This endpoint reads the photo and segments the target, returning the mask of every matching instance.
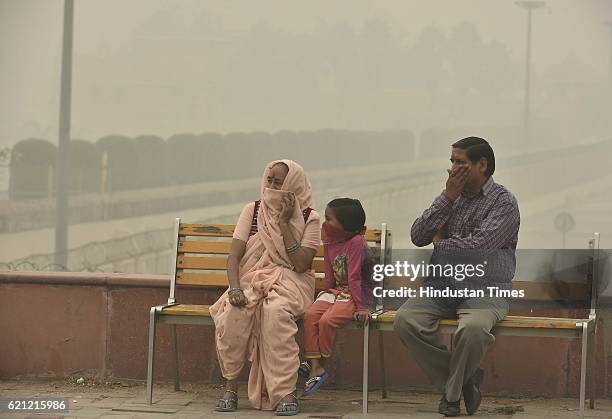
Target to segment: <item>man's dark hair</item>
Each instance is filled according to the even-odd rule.
[[[495,172],[495,158],[493,150],[487,141],[482,138],[471,136],[462,139],[452,144],[452,148],[457,148],[465,150],[466,154],[472,163],[477,163],[481,158],[485,158],[487,161],[487,169],[484,176],[489,177]]]
[[[345,231],[354,232],[359,232],[364,227],[366,219],[365,212],[359,200],[350,198],[338,198],[331,201],[327,204],[327,207],[332,208],[336,217]]]

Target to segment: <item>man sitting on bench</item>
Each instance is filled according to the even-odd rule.
[[[433,242],[434,250],[430,263],[457,258],[462,252],[474,252],[488,262],[481,277],[463,281],[456,278],[427,278],[425,283],[430,289],[454,291],[448,296],[441,297],[423,296],[408,299],[399,310],[394,322],[394,329],[428,376],[443,393],[439,406],[439,412],[447,416],[459,416],[462,393],[467,413],[474,414],[480,406],[481,398],[480,387],[484,371],[478,367],[488,347],[495,340],[491,332],[496,323],[504,319],[508,312],[508,299],[489,295],[489,287],[502,290],[511,290],[515,267],[515,251],[518,239],[520,216],[516,199],[505,187],[494,182],[492,176],[495,169],[494,153],[488,142],[481,138],[469,137],[452,144],[451,163],[445,189],[413,224],[410,237],[416,246],[426,246]],[[453,352],[448,351],[438,340],[436,334],[439,322],[442,318],[458,318],[458,327],[453,337]],[[485,290],[486,296],[473,298],[472,293],[458,294],[467,288]]]

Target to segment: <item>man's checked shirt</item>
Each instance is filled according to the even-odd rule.
[[[516,264],[515,256],[520,222],[520,215],[516,198],[503,186],[494,182],[490,176],[479,194],[472,196],[463,193],[452,203],[442,192],[414,223],[411,230],[412,242],[417,246],[425,246],[431,243],[436,232],[446,225],[448,237],[437,242],[432,260],[442,255],[460,254],[461,251],[482,256],[489,261],[482,281],[488,285],[508,288],[513,278]]]

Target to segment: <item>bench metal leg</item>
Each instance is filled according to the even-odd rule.
[[[363,380],[362,387],[363,391],[362,398],[362,413],[367,416],[368,410],[368,381],[369,359],[369,325],[364,326],[363,341]]]
[[[174,380],[174,390],[179,392],[180,388],[179,370],[178,359],[178,345],[177,340],[176,325],[172,323],[171,328],[171,340],[173,355]]]
[[[382,396],[383,400],[387,398],[386,377],[385,365],[384,348],[383,331],[379,330],[378,334],[379,348],[380,372],[381,376]]]
[[[147,391],[146,395],[147,399],[147,404],[151,405],[152,403],[153,382],[154,366],[155,344],[156,320],[156,307],[152,307],[150,311],[149,334],[148,362],[147,375]]]
[[[595,409],[595,401],[597,394],[596,384],[595,380],[597,379],[594,369],[595,369],[597,345],[597,338],[595,330],[591,330],[588,334],[588,343],[587,360],[586,375],[587,379],[586,388],[586,393],[589,398],[589,403],[588,405],[591,410]]]
[[[579,417],[584,419],[585,399],[586,370],[587,352],[588,328],[589,322],[582,322],[582,343],[581,356],[580,379],[580,396]]]

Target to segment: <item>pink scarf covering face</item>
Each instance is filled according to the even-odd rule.
[[[292,192],[267,188],[264,188],[258,218],[258,229],[262,243],[268,252],[273,263],[284,267],[291,268],[291,262],[286,252],[284,240],[281,234],[279,220],[282,207],[282,203],[287,195],[294,195]],[[296,240],[300,239],[303,233],[305,225],[300,209],[295,204],[289,225],[294,238]]]
[[[280,231],[279,218],[283,200],[286,195],[293,195],[295,204],[289,225],[294,239],[299,243],[303,235],[306,226],[301,212],[306,208],[312,206],[311,185],[301,166],[292,160],[279,160],[269,163],[263,173],[261,185],[261,202],[258,217],[258,231],[247,244],[247,251],[243,260],[246,261],[250,248],[259,250],[263,249],[262,256],[256,266],[260,269],[271,265],[292,269],[292,264],[286,252],[284,240]],[[271,189],[266,186],[268,176],[271,168],[280,163],[284,163],[289,169],[286,177],[280,190]],[[263,288],[266,292],[271,285],[270,281],[264,281]]]
[[[244,256],[241,261],[239,272],[242,289],[250,285],[257,294],[265,295],[283,274],[298,282],[298,286],[308,293],[314,294],[314,275],[308,271],[301,275],[293,271],[293,267],[286,250],[284,241],[280,231],[279,218],[284,196],[288,194],[293,194],[295,204],[289,224],[291,233],[296,242],[301,242],[305,227],[302,211],[313,205],[311,190],[311,185],[301,166],[292,160],[279,160],[269,163],[263,173],[261,185],[261,202],[257,218],[258,226],[258,232],[249,238]],[[279,163],[285,163],[289,169],[288,173],[280,190],[276,190],[266,187],[267,178],[272,167]]]

